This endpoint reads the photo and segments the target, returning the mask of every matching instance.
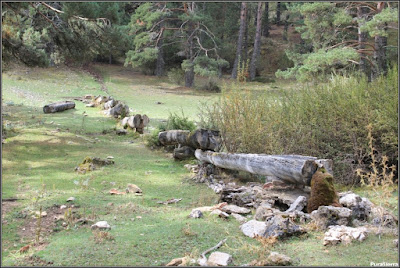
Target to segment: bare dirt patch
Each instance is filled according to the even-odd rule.
[[[2,224],[7,224],[7,221],[5,220],[4,219],[6,215],[7,214],[11,211],[20,204],[16,201],[18,200],[8,201],[2,200],[1,214],[2,218]]]

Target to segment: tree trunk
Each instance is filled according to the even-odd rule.
[[[242,57],[241,61],[243,65],[245,65],[247,61],[248,53],[248,38],[249,36],[248,31],[249,27],[248,26],[250,22],[250,17],[247,13],[250,11],[246,10],[246,14],[245,27],[244,25],[245,30],[244,35],[243,48]],[[239,63],[240,65],[240,62]]]
[[[242,47],[243,37],[245,29],[246,22],[247,4],[246,2],[242,2],[240,20],[240,26],[238,39],[237,44],[236,56],[233,67],[231,77],[232,78],[236,79],[237,77],[237,73],[239,62],[242,58]]]
[[[360,22],[367,16],[368,10],[367,8],[359,6],[358,8],[357,6],[358,27],[358,40],[359,44],[358,49],[362,50],[366,48],[365,43],[367,42],[368,34],[367,32],[362,32],[360,28],[364,25]],[[369,82],[371,78],[370,73],[370,68],[368,68],[367,61],[366,56],[367,58],[367,54],[360,52],[361,55],[359,67],[360,72],[364,73],[367,77]]]
[[[375,42],[374,47],[375,45],[374,51],[373,58],[375,66],[374,65],[373,77],[374,79],[378,77],[383,74],[384,75],[388,74],[387,73],[387,62],[386,55],[387,37],[383,36],[375,36]],[[377,13],[380,13],[385,7],[385,2],[379,2],[377,5]]]
[[[160,39],[157,45],[158,50],[156,66],[156,73],[155,71],[156,76],[160,77],[163,76],[164,70],[165,61],[164,60],[163,41],[163,30],[161,30],[161,35]],[[160,28],[162,29],[164,26],[164,22],[160,23]]]
[[[51,113],[60,112],[66,110],[75,108],[75,103],[71,101],[62,101],[60,102],[52,103],[44,106],[43,109],[44,113]]]
[[[265,2],[265,7],[264,16],[263,20],[264,19],[263,23],[264,27],[263,28],[263,35],[264,37],[268,37],[269,35],[269,2]]]
[[[185,70],[185,86],[190,88],[193,86],[194,78],[194,64],[193,62],[195,57],[193,51],[193,37],[191,34],[190,36],[187,43],[188,49],[187,47],[186,56],[187,60],[189,60],[190,64],[189,70]],[[194,30],[194,26],[192,22],[190,22],[189,21],[188,26],[190,30],[189,33],[193,33]],[[194,8],[194,3],[192,3],[192,8]]]
[[[276,25],[278,25],[279,27],[280,23],[281,7],[281,2],[277,2],[276,13]]]
[[[260,50],[261,35],[262,19],[261,21],[262,15],[262,2],[258,2],[257,18],[257,22],[255,39],[253,53],[250,65],[250,80],[254,80],[254,79],[256,75],[256,67],[257,59],[259,58]]]
[[[284,41],[288,41],[288,34],[289,20],[288,22],[289,18],[289,15],[287,14],[285,18],[284,24],[283,39]]]
[[[161,144],[166,145],[175,145],[179,144],[183,145],[187,144],[187,140],[190,134],[190,131],[186,130],[168,130],[170,131],[165,131],[161,132],[158,134],[158,138]]]
[[[194,78],[194,67],[192,62],[191,65],[191,66],[189,70],[187,71],[185,71],[185,87],[189,87],[189,88],[193,86]]]
[[[289,183],[300,185],[309,185],[313,174],[314,174],[319,166],[324,166],[327,171],[332,175],[332,160],[324,159],[318,159],[315,157],[295,155],[275,155],[253,154],[241,154],[219,153],[197,149],[194,154],[198,160],[213,164],[218,167],[222,168],[249,172],[253,174],[268,176],[272,176],[279,180]]]

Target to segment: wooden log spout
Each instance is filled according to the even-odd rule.
[[[75,103],[72,101],[59,101],[61,102],[52,103],[44,106],[43,109],[44,113],[51,113],[60,112],[66,110],[75,108]]]
[[[222,168],[242,171],[246,171],[253,174],[268,176],[272,176],[281,181],[288,183],[305,186],[305,185],[309,186],[313,175],[319,167],[323,166],[330,174],[333,174],[332,168],[333,164],[332,160],[328,159],[317,159],[316,157],[296,155],[276,155],[254,154],[244,154],[218,153],[210,151],[203,151],[200,149],[195,150],[195,156],[198,160],[209,163]]]

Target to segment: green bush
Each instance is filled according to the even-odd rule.
[[[281,90],[278,97],[271,98],[268,93],[260,95],[252,91],[234,89],[230,90],[223,90],[220,100],[204,109],[207,120],[202,120],[204,124],[215,124],[220,131],[227,151],[232,152],[279,154],[299,154],[334,159],[336,179],[344,183],[356,183],[355,171],[360,165],[367,166],[370,160],[368,152],[367,126],[372,123],[376,150],[381,154],[389,157],[389,165],[397,164],[398,152],[398,110],[398,83],[397,68],[393,68],[386,77],[382,77],[369,84],[364,77],[348,76],[332,76],[328,83],[312,86],[304,85],[292,90]]]
[[[220,92],[221,90],[219,86],[218,85],[218,84],[214,79],[210,78],[207,82],[202,88],[204,90],[216,92]]]
[[[181,68],[171,68],[167,74],[168,78],[170,82],[178,85],[182,85],[184,81],[184,77],[185,73],[184,72]]]
[[[170,113],[167,123],[166,130],[180,129],[181,130],[188,130],[192,131],[196,129],[196,126],[194,122],[190,120],[184,114],[182,110],[180,115],[176,113]]]

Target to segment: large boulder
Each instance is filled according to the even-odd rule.
[[[321,206],[328,206],[332,205],[337,207],[341,207],[338,201],[338,196],[334,188],[333,181],[333,176],[330,174],[322,167],[317,170],[312,177],[311,182],[311,193],[310,197],[308,201],[307,208],[308,213],[310,213],[315,210],[317,210]]]
[[[319,208],[311,213],[311,218],[320,228],[325,229],[332,225],[343,225],[348,226],[352,224],[352,210],[348,208],[341,207],[327,206],[320,206]]]
[[[267,226],[265,222],[253,220],[251,220],[241,225],[240,228],[244,235],[253,238],[257,236],[263,236],[266,230]]]
[[[307,198],[304,196],[300,196],[289,206],[291,207],[284,212],[289,213],[296,211],[301,211],[306,207],[307,203]]]
[[[348,192],[344,193],[340,193],[339,196],[340,197],[339,202],[343,207],[346,207],[352,210],[353,217],[358,220],[365,221],[370,217],[373,204],[367,199],[366,198],[362,198],[358,195],[352,192]]]
[[[297,225],[288,217],[283,217],[283,215],[275,215],[266,220],[266,227],[265,231],[263,235],[265,237],[271,237],[271,236],[279,238],[284,238],[289,237],[294,235],[298,235],[302,234],[306,232],[303,228]]]

